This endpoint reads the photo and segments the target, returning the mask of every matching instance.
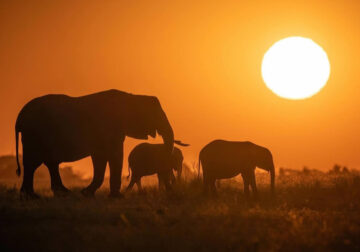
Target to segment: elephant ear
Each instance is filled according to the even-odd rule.
[[[138,139],[148,139],[149,135],[155,138],[156,134],[156,120],[153,119],[157,116],[156,103],[151,96],[136,95],[132,95],[124,105],[127,107],[123,110],[124,112],[124,119],[123,123],[125,132],[127,136],[132,137]]]
[[[262,169],[267,170],[269,161],[268,159],[269,155],[271,158],[271,154],[268,149],[265,148],[261,146],[257,145],[254,144],[252,152],[253,158],[254,161],[257,167]]]
[[[252,143],[251,144],[251,145],[249,149],[249,156],[251,157],[250,159],[251,165],[253,165],[259,167],[261,166],[261,162],[260,161],[262,160],[259,160],[259,151],[256,145]]]

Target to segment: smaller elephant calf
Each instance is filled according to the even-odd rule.
[[[203,169],[204,191],[209,192],[216,193],[216,188],[215,184],[216,180],[221,179],[231,178],[241,174],[244,182],[244,192],[247,197],[249,196],[249,186],[251,186],[253,193],[257,199],[257,191],[255,175],[255,171],[256,167],[268,171],[270,175],[270,184],[273,195],[275,191],[275,171],[273,159],[271,152],[266,148],[255,144],[251,142],[230,141],[220,140],[215,140],[206,145],[200,152],[199,157],[199,172],[201,163]]]
[[[132,172],[131,180],[126,190],[127,191],[131,190],[135,183],[137,184],[139,190],[141,190],[141,177],[156,174],[158,175],[159,187],[164,183],[166,190],[170,190],[170,183],[175,181],[173,170],[177,171],[178,180],[181,176],[183,159],[183,155],[180,149],[174,146],[173,152],[169,153],[168,149],[162,144],[157,144],[141,143],[134,148],[129,155],[128,159],[129,171],[129,177],[130,175],[130,169]]]

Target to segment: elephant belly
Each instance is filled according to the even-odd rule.
[[[91,155],[90,151],[85,149],[86,148],[78,148],[76,145],[72,146],[67,145],[67,147],[65,148],[60,148],[54,147],[50,155],[53,159],[58,161],[61,162],[73,162],[84,158]]]
[[[237,166],[233,166],[224,164],[213,164],[207,166],[205,165],[203,166],[204,174],[206,174],[211,177],[218,179],[221,179],[232,178],[240,174],[242,171],[241,167]]]
[[[29,137],[25,134],[23,134],[22,140],[24,146],[28,152],[36,151],[42,158],[44,162],[48,161],[52,161],[60,163],[63,162],[71,162],[79,160],[88,156],[92,153],[89,147],[79,141],[71,141],[74,139],[65,139],[67,138],[58,139],[51,137],[45,140],[39,137],[35,137],[33,136]]]
[[[129,163],[134,175],[141,176],[147,176],[168,171],[168,170],[172,170],[168,160],[162,156],[161,151],[160,153],[151,151],[144,151],[140,152],[130,153]]]
[[[150,165],[144,165],[138,166],[140,165],[135,165],[131,167],[134,175],[139,177],[146,176],[154,175],[154,174],[158,173],[158,169]]]
[[[78,160],[96,153],[106,154],[110,153],[113,147],[123,140],[123,134],[116,134],[117,132],[113,122],[107,118],[108,114],[98,107],[104,102],[90,102],[81,98],[73,98],[62,95],[49,95],[35,99],[27,104],[20,113],[18,126],[22,136],[23,146],[27,145],[27,151],[33,156],[35,151],[39,153],[43,161],[69,162]]]
[[[221,179],[232,178],[240,174],[240,171],[235,169],[223,169],[225,170],[220,170],[220,171],[214,174],[215,176],[216,174],[216,178]]]

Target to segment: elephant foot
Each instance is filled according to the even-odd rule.
[[[23,189],[20,193],[20,199],[29,200],[33,200],[40,199],[40,196],[32,191],[23,191]]]
[[[220,198],[219,197],[218,193],[216,192],[212,192],[211,194],[211,198],[216,199]]]
[[[57,197],[66,197],[70,195],[71,191],[64,187],[65,188],[57,189],[53,190],[54,196]]]
[[[119,193],[122,194],[123,194],[123,195],[131,193],[133,190],[128,188],[124,190],[123,193]],[[138,192],[142,191],[138,189]],[[110,197],[112,193],[110,193],[109,195]]]
[[[146,190],[142,188],[143,189],[138,189],[138,194],[142,195],[146,195],[147,191]]]
[[[218,194],[217,190],[214,190],[204,189],[202,193],[202,194],[205,198],[212,199],[216,199],[218,198]]]
[[[111,198],[115,198],[120,199],[124,198],[124,195],[118,191],[113,191],[115,192],[110,192],[109,197]]]
[[[169,188],[165,188],[165,192],[168,194],[170,194],[174,193],[174,189],[171,187],[167,187]]]
[[[270,194],[270,197],[275,198],[276,198],[276,194],[275,190],[272,190]]]
[[[209,197],[209,192],[205,187],[202,191],[202,196],[205,197]]]
[[[86,197],[89,198],[94,198],[95,196],[95,191],[91,190],[87,189],[89,188],[84,188],[86,189],[81,190],[81,194]]]

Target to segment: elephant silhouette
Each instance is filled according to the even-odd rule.
[[[250,142],[229,141],[223,140],[214,140],[201,149],[199,156],[199,174],[200,172],[200,166],[202,166],[203,172],[204,190],[207,194],[209,192],[216,193],[216,188],[215,183],[217,179],[231,178],[241,173],[244,183],[244,192],[247,198],[249,195],[249,186],[250,184],[254,195],[257,198],[257,190],[255,176],[255,168],[257,167],[265,170],[270,173],[271,183],[271,190],[274,194],[275,186],[275,172],[272,154],[268,149]]]
[[[130,169],[132,172],[131,180],[126,190],[127,191],[131,190],[135,183],[140,191],[142,189],[141,184],[141,177],[150,175],[157,174],[159,182],[159,188],[163,183],[168,191],[170,188],[170,183],[175,181],[173,170],[177,172],[178,179],[180,179],[182,171],[183,157],[182,151],[175,146],[171,154],[167,151],[165,146],[162,144],[157,144],[141,143],[134,148],[129,155],[128,159],[129,173],[130,178]],[[189,146],[186,144],[180,144],[183,146]]]
[[[43,163],[48,167],[51,179],[51,188],[55,195],[67,194],[69,190],[63,185],[59,172],[59,163],[64,162],[70,162],[91,156],[94,170],[92,183],[81,192],[87,196],[93,196],[95,192],[103,182],[106,165],[109,163],[110,171],[110,196],[117,197],[121,196],[120,192],[123,157],[123,144],[126,136],[138,139],[147,139],[149,135],[155,137],[157,132],[163,138],[164,150],[170,154],[173,150],[174,140],[174,133],[166,115],[162,108],[158,99],[154,96],[136,95],[116,90],[105,91],[78,97],[72,97],[65,95],[51,94],[36,98],[27,103],[21,110],[17,118],[15,128],[17,165],[18,163],[17,175],[21,176],[18,149],[19,134],[20,132],[23,148],[23,165],[24,175],[20,193],[30,197],[39,197],[34,193],[33,184],[34,171]]]

